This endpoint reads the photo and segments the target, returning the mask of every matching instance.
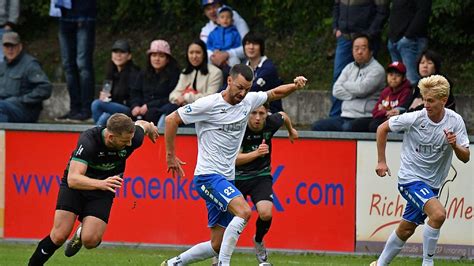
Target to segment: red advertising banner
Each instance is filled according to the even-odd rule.
[[[302,139],[292,144],[286,139],[278,138],[273,142],[274,209],[274,219],[266,241],[268,248],[307,250],[340,251],[354,251],[355,235],[355,201],[356,141],[346,141]],[[187,176],[174,178],[166,171],[164,137],[154,144],[146,139],[142,148],[138,149],[128,161],[122,188],[117,191],[104,241],[178,245],[190,245],[209,239],[209,231],[207,227],[207,214],[204,202],[195,190],[192,181],[197,152],[196,136],[177,136],[177,155],[188,164],[183,167]],[[41,238],[47,235],[52,225],[56,199],[60,181],[69,157],[77,141],[78,133],[65,133],[6,131],[5,214],[5,238]],[[253,212],[251,221],[239,240],[239,246],[251,247],[257,213]]]

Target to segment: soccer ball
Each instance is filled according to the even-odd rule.
[[[268,262],[262,262],[264,263],[260,263],[259,266],[272,266],[272,264]]]

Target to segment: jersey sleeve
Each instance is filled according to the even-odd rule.
[[[456,141],[460,146],[464,147],[469,148],[469,139],[464,121],[463,120],[460,116],[458,116],[456,125],[453,131],[456,135]]]
[[[141,126],[135,125],[135,132],[134,136],[132,140],[132,148],[135,149],[139,148],[143,143],[145,135],[144,129]]]
[[[87,132],[80,135],[76,148],[73,152],[71,160],[81,162],[87,165],[92,161],[93,156],[95,147],[92,141],[92,136],[87,133],[89,132]]]
[[[199,99],[194,102],[181,107],[177,110],[180,117],[182,121],[186,124],[196,123],[197,122],[206,120],[209,117],[210,111],[214,102],[214,97],[204,97]]]
[[[267,117],[267,122],[266,122],[268,127],[272,133],[273,136],[281,127],[284,123],[284,120],[282,115],[278,112]]]
[[[414,122],[418,116],[418,113],[422,111],[418,111],[416,112],[405,113],[400,115],[394,116],[389,118],[389,127],[391,131],[396,132],[404,131],[408,131],[410,127]]]
[[[246,95],[245,99],[251,104],[251,111],[252,111],[258,107],[259,107],[265,103],[268,99],[268,97],[267,92],[263,91],[260,91],[256,92],[250,92]]]

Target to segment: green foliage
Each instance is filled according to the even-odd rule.
[[[430,19],[431,35],[431,39],[434,41],[444,45],[467,46],[474,44],[474,40],[473,35],[474,31],[472,27],[472,16],[474,13],[474,0],[434,0],[432,6],[432,14]]]

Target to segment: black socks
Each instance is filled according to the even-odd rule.
[[[60,246],[55,245],[52,241],[49,235],[40,241],[35,251],[31,257],[29,261],[28,265],[31,266],[43,265],[54,253]]]

